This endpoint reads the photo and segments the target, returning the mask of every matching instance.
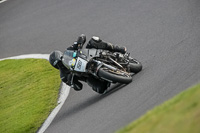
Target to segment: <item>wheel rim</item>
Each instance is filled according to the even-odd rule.
[[[102,69],[110,73],[121,76],[127,77],[131,77],[132,76],[128,73],[124,71],[120,70],[114,71],[110,69],[106,68],[104,68]]]

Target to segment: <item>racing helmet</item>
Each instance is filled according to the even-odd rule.
[[[63,63],[61,61],[63,54],[61,51],[56,51],[58,50],[51,52],[50,56],[49,57],[49,61],[50,63],[54,68],[59,69],[59,67],[58,67],[60,63]]]

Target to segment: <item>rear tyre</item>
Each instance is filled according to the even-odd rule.
[[[130,70],[131,72],[136,73],[140,72],[142,69],[142,64],[138,61],[135,59],[131,59],[133,60],[130,60],[129,64]]]
[[[100,68],[98,72],[98,76],[105,80],[112,81],[112,82],[116,82],[124,84],[127,84],[131,82],[132,80],[132,78],[130,74],[126,72],[120,70],[115,72],[114,71],[107,68]]]

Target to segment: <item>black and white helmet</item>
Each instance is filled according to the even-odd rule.
[[[49,61],[52,66],[57,69],[59,69],[58,64],[62,62],[61,61],[63,54],[61,51],[55,51],[51,52],[51,53],[49,57]]]

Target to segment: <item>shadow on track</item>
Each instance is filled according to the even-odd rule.
[[[58,122],[63,120],[64,119],[68,117],[70,117],[79,112],[98,102],[104,98],[119,90],[127,85],[128,84],[120,84],[118,83],[110,87],[106,93],[102,95],[97,95],[93,96],[78,104],[77,104],[73,107],[69,109],[65,112],[63,113],[58,117],[57,117],[52,124],[53,125]]]

